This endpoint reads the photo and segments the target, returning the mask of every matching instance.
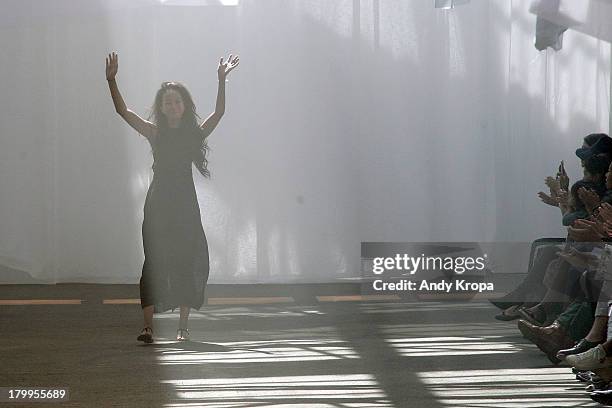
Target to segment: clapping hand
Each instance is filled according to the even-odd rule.
[[[553,196],[557,194],[561,189],[560,183],[559,180],[554,178],[550,176],[547,176],[545,180],[545,184],[548,186],[550,191]]]
[[[557,200],[553,197],[541,191],[541,192],[538,193],[538,198],[539,196],[540,200],[546,204],[553,206],[558,206],[559,204]]]
[[[578,189],[578,195],[580,199],[589,213],[592,213],[595,208],[600,204],[600,198],[598,194],[592,190],[583,187]]]
[[[583,219],[580,219],[575,221],[573,225],[568,228],[568,235],[576,241],[583,242],[597,242],[607,235],[603,224],[599,222],[591,221]]]
[[[606,202],[604,202],[600,205],[598,213],[599,216],[604,222],[612,224],[612,205]]]
[[[559,179],[559,172],[556,179],[550,176],[545,178],[545,183],[549,189],[550,194],[540,191],[538,195],[541,201],[549,205],[559,207],[567,204],[567,195],[566,190],[563,189],[561,183]]]
[[[612,205],[606,202],[604,202],[598,207],[594,210],[594,214],[595,219],[602,223],[603,223],[603,228],[606,233],[606,236],[612,236]]]
[[[571,210],[570,205],[568,192],[561,189],[556,198],[560,209],[565,212]]]
[[[546,193],[542,191],[538,192],[538,197],[539,195],[540,200],[546,204],[553,206],[559,206],[558,196],[559,190],[559,185],[554,178],[549,176],[545,179],[545,183],[549,188],[550,194],[546,194]]]

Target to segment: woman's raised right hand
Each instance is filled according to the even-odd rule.
[[[106,59],[106,79],[109,80],[114,80],[118,70],[118,56],[115,52],[111,52]]]

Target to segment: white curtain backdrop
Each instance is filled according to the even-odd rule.
[[[74,282],[135,283],[139,280],[143,259],[141,228],[145,195],[152,176],[151,147],[114,112],[104,74],[104,57],[113,50],[119,53],[118,84],[129,107],[147,117],[156,91],[163,80],[182,80],[191,91],[201,116],[206,117],[215,107],[217,61],[230,52],[240,54],[241,64],[229,77],[226,115],[209,140],[211,180],[205,180],[194,170],[203,222],[211,252],[211,282],[329,282],[359,276],[361,241],[528,241],[538,237],[563,235],[558,211],[539,202],[536,195],[562,158],[573,180],[581,176],[580,164],[573,152],[587,133],[609,131],[610,43],[571,30],[565,33],[563,50],[539,52],[533,47],[536,17],[530,13],[528,0],[476,0],[452,10],[434,9],[432,0],[242,0],[239,6],[172,7],[153,0],[3,0],[0,6],[0,39],[2,63],[0,125],[0,282]]]

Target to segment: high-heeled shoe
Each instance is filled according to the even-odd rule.
[[[176,341],[189,341],[190,333],[189,335],[189,330],[185,328],[186,329],[179,328],[177,331]]]
[[[519,319],[521,318],[521,314],[520,316],[517,311],[520,306],[515,305],[510,307],[506,309],[494,316],[495,319],[502,321],[510,321],[514,320]]]
[[[147,326],[148,327],[144,327],[141,333],[137,338],[138,341],[143,341],[143,342],[148,344],[153,343],[153,333],[152,328]]]

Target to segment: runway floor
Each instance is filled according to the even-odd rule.
[[[430,302],[364,301],[348,294],[296,300],[303,291],[298,287],[285,294],[235,289],[240,296],[231,297],[232,287],[225,287],[222,296],[210,297],[209,304],[190,316],[191,342],[175,342],[178,312],[155,315],[155,343],[147,346],[135,340],[143,324],[135,285],[0,285],[0,350],[1,354],[0,387],[57,387],[69,389],[69,401],[53,404],[0,402],[0,406],[121,407],[316,408],[409,407],[578,407],[599,406],[590,400],[582,384],[577,382],[568,367],[552,366],[540,351],[521,337],[514,322],[504,323],[493,320],[496,309],[487,302]]]

